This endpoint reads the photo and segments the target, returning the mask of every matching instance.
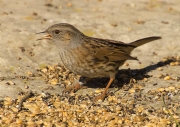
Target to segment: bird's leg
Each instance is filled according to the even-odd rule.
[[[104,100],[105,97],[107,93],[107,91],[110,86],[115,78],[116,77],[110,77],[110,79],[105,89],[102,93],[102,94],[94,98],[95,101],[100,100],[98,99]]]

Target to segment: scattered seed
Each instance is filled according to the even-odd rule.
[[[164,76],[164,80],[170,80],[172,78],[170,76],[166,76],[165,78]]]
[[[156,69],[159,71],[161,71],[164,70],[160,67]]]
[[[7,85],[16,85],[14,82],[10,81],[6,82]]]

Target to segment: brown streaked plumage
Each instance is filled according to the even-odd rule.
[[[131,51],[139,46],[155,40],[161,39],[161,37],[156,36],[144,38],[133,42],[128,44],[118,41],[103,39],[95,38],[86,36],[73,26],[69,24],[65,23],[61,23],[59,24],[55,24],[50,27],[45,31],[40,33],[46,33],[47,35],[37,40],[48,39],[53,42],[56,46],[59,52],[60,57],[64,66],[72,72],[79,75],[90,78],[101,77],[110,77],[110,80],[102,94],[95,99],[104,99],[105,96],[109,87],[113,81],[117,72],[119,67],[127,60],[137,60],[137,58],[130,56]]]

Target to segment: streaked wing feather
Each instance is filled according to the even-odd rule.
[[[126,49],[131,48],[135,48],[135,46],[130,44],[128,44],[118,41],[103,39],[101,39],[95,38],[91,40],[91,43],[84,43],[84,44],[87,49],[91,49],[91,51],[89,51],[95,55],[93,56],[99,60],[110,61],[114,61],[131,60],[138,60],[135,58],[130,56],[128,50]],[[87,47],[91,47],[92,48],[87,48]]]
[[[101,48],[96,52],[95,57],[98,58],[100,60],[104,60],[108,58],[108,61],[115,61],[130,60],[138,60],[136,58],[132,57],[127,53],[123,51],[119,50],[115,50],[114,48],[114,50],[111,48],[107,49],[103,48]]]

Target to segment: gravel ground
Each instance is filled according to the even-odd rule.
[[[31,0],[26,0],[22,1],[16,0],[0,0],[0,69],[0,126],[22,126],[42,126],[46,127],[55,126],[59,127],[64,126],[93,126],[118,126],[127,127],[132,126],[139,127],[144,126],[149,127],[154,126],[163,127],[161,126],[177,127],[180,121],[180,41],[180,24],[180,2],[176,0],[171,1],[167,0],[128,0],[124,1],[114,0],[89,0],[83,1],[73,0],[43,0],[39,1]],[[61,62],[56,47],[52,44],[45,41],[35,41],[39,36],[35,34],[44,30],[55,23],[63,23],[63,22],[71,24],[75,26],[85,34],[89,36],[117,40],[127,43],[142,38],[150,36],[161,36],[163,39],[141,46],[132,52],[132,56],[137,56],[140,61],[128,61],[121,67],[116,79],[109,90],[109,96],[103,101],[94,102],[93,98],[102,92],[107,83],[108,78],[99,78],[90,80],[83,88],[74,93],[68,93],[62,92],[64,88],[71,85],[79,76],[73,74],[61,66]]]

